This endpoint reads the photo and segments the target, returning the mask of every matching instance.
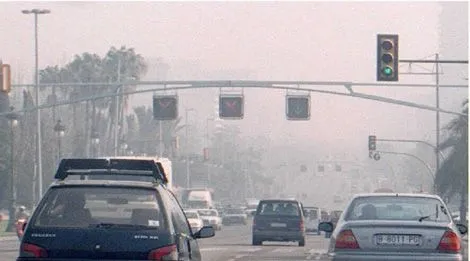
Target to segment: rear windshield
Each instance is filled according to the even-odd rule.
[[[218,215],[217,211],[213,210],[198,210],[199,215],[204,216],[218,216]]]
[[[150,229],[162,229],[167,227],[163,214],[158,194],[155,190],[136,188],[110,187],[90,187],[63,187],[51,189],[45,196],[37,211],[38,214],[32,222],[36,227],[91,227],[103,225],[112,226],[137,226]]]
[[[297,203],[296,202],[276,201],[267,201],[265,202],[261,202],[259,206],[258,205],[257,214],[260,215],[281,215],[296,216],[300,216],[300,210]]]
[[[242,209],[227,209],[225,213],[228,214],[244,214],[244,210]]]
[[[346,216],[346,220],[419,220],[420,218],[424,221],[449,222],[450,219],[445,207],[442,202],[434,198],[418,197],[408,197],[402,196],[398,197],[394,196],[375,196],[373,197],[363,197],[355,199],[350,206]]]
[[[309,218],[310,219],[318,219],[319,217],[319,210],[314,208],[306,208],[304,211],[305,216]]]

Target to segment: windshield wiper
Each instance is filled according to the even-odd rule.
[[[425,219],[430,218],[430,215],[426,215],[428,216],[423,216],[418,219],[419,222],[421,222]]]
[[[123,228],[140,229],[155,229],[156,227],[149,226],[143,225],[125,224],[107,223],[100,223],[96,224],[90,224],[90,227],[99,228]]]

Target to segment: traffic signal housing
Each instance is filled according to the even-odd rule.
[[[286,96],[286,116],[288,120],[309,120],[310,118],[310,97],[308,96]]]
[[[174,95],[170,96],[166,95],[168,96],[154,96],[153,99],[153,115],[155,120],[173,120],[177,119],[178,115],[178,100],[177,96]]]
[[[9,93],[11,90],[11,70],[10,65],[6,64],[1,64],[0,62],[0,91],[5,93]]]
[[[390,34],[378,34],[377,37],[377,81],[398,81],[398,66],[399,62],[398,35]]]
[[[242,119],[244,116],[244,99],[243,95],[229,95],[231,96],[224,95],[220,95],[219,98],[219,117],[222,119]]]
[[[368,139],[368,145],[369,151],[375,151],[376,149],[376,136],[374,135],[370,135]]]

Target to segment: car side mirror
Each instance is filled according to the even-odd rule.
[[[468,229],[465,225],[461,224],[456,224],[457,227],[460,233],[461,234],[463,235],[467,234],[468,230]]]
[[[334,226],[332,222],[320,222],[318,226],[318,230],[321,231],[323,231],[327,233],[331,233],[334,229]]]
[[[194,237],[198,239],[199,238],[206,238],[213,237],[215,235],[215,231],[213,227],[211,226],[205,226],[202,228],[194,234]]]

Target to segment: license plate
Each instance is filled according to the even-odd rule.
[[[388,234],[378,234],[380,235],[375,235],[375,241],[376,245],[381,245],[400,246],[420,246],[422,243],[422,239],[420,235],[408,235]]]
[[[284,223],[271,223],[271,227],[277,227],[278,228],[284,227],[288,226]]]

